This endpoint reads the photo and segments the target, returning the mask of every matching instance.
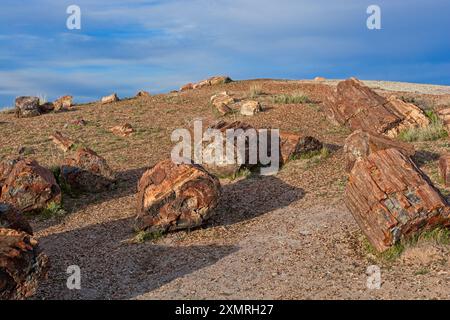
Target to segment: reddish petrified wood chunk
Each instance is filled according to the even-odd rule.
[[[372,153],[366,158],[356,162],[349,178],[349,182],[345,191],[345,203],[359,225],[375,248],[381,252],[387,249],[404,237],[410,236],[425,229],[441,225],[449,225],[450,220],[448,207],[445,201],[438,191],[430,184],[429,180],[411,160],[396,149],[388,149]]]
[[[137,215],[135,227],[136,230],[157,231],[170,231],[200,226],[213,214],[214,210],[218,203],[221,191],[221,187],[218,179],[211,175],[200,166],[188,164],[175,164],[169,159],[157,164],[143,175],[138,184],[138,192]]]
[[[446,187],[450,187],[450,154],[445,154],[441,156],[439,160],[439,165],[441,176],[443,179]]]
[[[345,141],[344,151],[347,161],[347,171],[349,172],[352,170],[353,166],[356,161],[366,157],[372,153],[378,151],[392,148],[396,148],[406,156],[413,156],[415,153],[415,147],[411,144],[391,139],[386,136],[361,130],[357,130],[347,137]]]

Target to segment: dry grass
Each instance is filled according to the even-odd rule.
[[[263,93],[262,85],[258,84],[253,84],[255,85],[251,85],[247,96],[252,99],[254,99],[262,95]]]
[[[307,97],[304,93],[297,91],[291,94],[287,94],[275,95],[272,99],[273,103],[278,104],[303,104],[312,103],[308,96]]]
[[[411,128],[403,131],[398,135],[398,139],[406,142],[427,141],[435,141],[444,138],[448,137],[448,134],[443,123],[435,113],[431,111],[425,112],[430,120],[430,125],[424,128]]]

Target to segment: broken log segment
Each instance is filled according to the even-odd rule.
[[[376,152],[363,159],[356,162],[350,175],[348,184],[345,191],[345,203],[360,227],[371,243],[378,251],[383,252],[404,238],[438,226],[448,226],[450,222],[449,209],[441,194],[432,186],[429,180],[411,160],[396,149],[388,149]]]
[[[442,155],[439,160],[439,167],[441,176],[444,182],[446,187],[450,187],[450,154],[448,153],[443,155]]]
[[[56,146],[60,148],[63,152],[67,152],[73,148],[75,146],[76,142],[69,137],[65,135],[58,131],[57,131],[52,135],[51,134],[50,138]]]
[[[135,231],[164,232],[197,227],[203,224],[211,217],[219,201],[221,190],[220,182],[200,166],[189,164],[175,164],[169,159],[158,163],[152,168],[145,172],[138,184],[137,209],[137,214],[135,226]]]
[[[386,136],[361,130],[357,130],[348,136],[345,141],[344,152],[346,156],[347,164],[346,168],[348,173],[351,171],[356,161],[362,159],[375,152],[382,150],[393,148],[397,149],[404,155],[409,157],[415,155],[415,147],[411,144],[391,139]]]

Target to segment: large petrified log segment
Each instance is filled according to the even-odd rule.
[[[345,191],[345,203],[359,225],[375,248],[381,252],[386,250],[404,237],[408,237],[423,230],[440,225],[449,225],[449,211],[445,201],[436,189],[430,184],[429,180],[415,165],[412,161],[396,149],[387,149],[370,154],[367,158],[357,161],[349,177],[349,182]]]
[[[329,109],[329,115],[340,124],[347,125],[353,130],[362,129],[379,133],[384,133],[396,126],[403,120],[400,116],[395,114],[385,106],[386,100],[366,86],[360,81],[354,78],[352,78],[341,82],[337,85],[337,89],[334,95],[330,96],[325,102]]]
[[[23,299],[32,296],[35,292],[38,286],[39,281],[46,277],[49,265],[47,256],[39,250],[38,243],[31,235],[25,232],[0,227],[0,300],[13,299]]]
[[[446,108],[441,109],[437,112],[439,117],[441,120],[446,129],[447,132],[450,133],[450,107],[444,107]]]
[[[29,223],[25,218],[20,212],[10,205],[5,203],[0,203],[0,228],[15,229],[13,230],[22,231],[32,235],[33,231]]]
[[[347,137],[345,141],[344,152],[346,156],[347,164],[347,172],[351,171],[356,161],[364,158],[373,153],[378,151],[392,148],[396,148],[406,156],[413,156],[415,153],[415,147],[411,144],[391,139],[386,136],[361,130],[357,130]]]
[[[28,212],[39,211],[46,208],[50,203],[61,203],[61,191],[52,172],[38,164],[35,160],[27,159],[20,159],[13,167],[3,184],[0,195],[0,201],[8,203],[12,205],[22,212]]]
[[[33,97],[24,96],[16,98],[15,103],[15,112],[17,117],[20,118],[33,117],[38,116],[42,113],[40,113],[40,108],[39,107],[40,101],[38,97]]]
[[[221,187],[217,178],[211,175],[200,166],[188,164],[175,164],[169,159],[159,163],[145,173],[140,180],[138,186],[138,194],[137,215],[135,227],[136,230],[144,230],[152,232],[157,231],[172,231],[180,229],[191,228],[202,225],[212,215],[220,197],[221,191]]]
[[[233,122],[219,121],[208,127],[208,130],[217,130],[223,138],[223,152],[221,157],[216,158],[215,150],[210,150],[208,147],[214,139],[210,141],[203,142],[203,148],[197,148],[203,151],[202,158],[203,167],[209,172],[217,176],[222,177],[232,176],[238,173],[241,168],[251,168],[258,164],[257,150],[258,144],[258,133],[252,126],[246,123],[238,121]],[[232,147],[233,156],[227,149],[227,145]],[[252,139],[254,150],[251,151]]]
[[[111,188],[116,180],[115,174],[112,169],[108,166],[107,161],[92,150],[87,148],[80,148],[74,155],[65,159],[61,169],[60,176],[61,182],[70,187],[73,191],[92,192],[100,192]]]
[[[440,174],[444,181],[446,187],[450,187],[450,154],[445,154],[440,157],[439,162]]]
[[[323,143],[313,137],[309,136],[302,136],[297,134],[285,132],[280,132],[280,162],[282,165],[287,163],[291,159],[312,152],[320,151],[323,147]]]

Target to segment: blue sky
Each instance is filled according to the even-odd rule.
[[[127,1],[111,0],[2,0],[0,6],[0,107],[13,105],[15,97],[21,95],[42,95],[51,100],[66,94],[74,95],[76,102],[95,100],[104,95],[116,92],[122,97],[131,96],[141,89],[156,93],[179,88],[182,84],[220,74],[228,75],[235,79],[266,78],[301,79],[322,76],[329,78],[344,78],[355,76],[363,79],[407,81],[450,85],[450,2],[446,0],[326,0],[183,0],[131,0]],[[367,7],[372,4],[380,5],[382,12],[382,30],[368,30],[366,26]],[[81,8],[82,30],[70,30],[66,29],[67,7],[74,4]]]

